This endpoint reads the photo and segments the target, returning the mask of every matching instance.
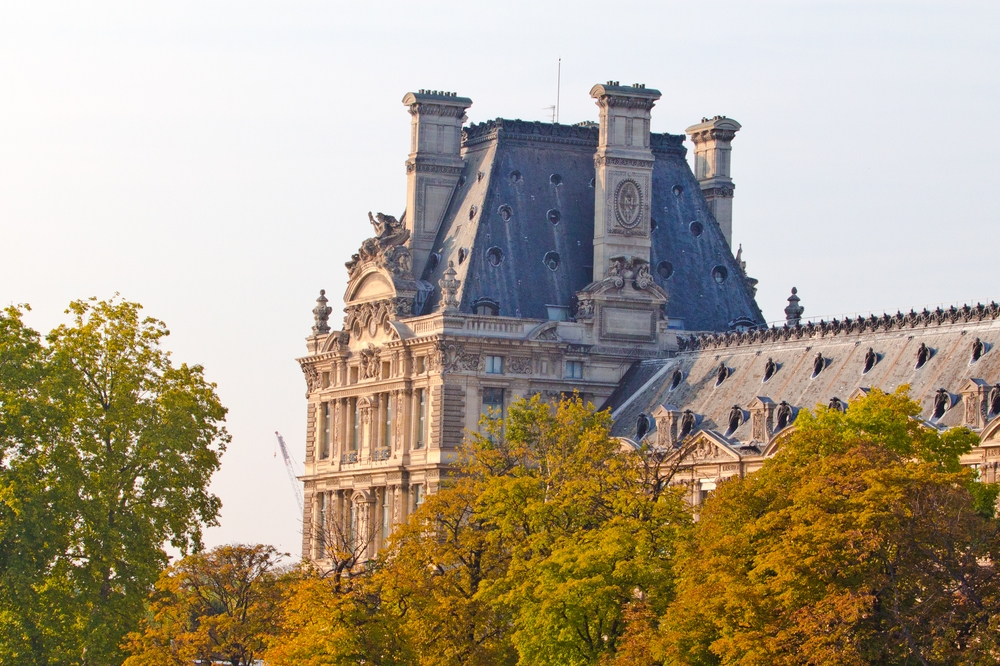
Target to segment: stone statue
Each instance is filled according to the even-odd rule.
[[[776,430],[780,430],[784,428],[791,422],[792,414],[791,406],[785,401],[781,401],[776,412],[777,426]]]
[[[985,346],[983,342],[977,337],[974,341],[972,345],[971,358],[971,362],[974,363],[980,359],[983,354],[985,350]]]
[[[679,437],[682,439],[687,436],[693,431],[695,424],[695,414],[689,409],[684,411],[681,421],[681,431]]]
[[[643,412],[637,417],[636,432],[636,440],[641,441],[644,436],[648,433],[650,425],[649,423],[649,419]]]
[[[376,237],[380,240],[391,238],[399,233],[404,229],[402,223],[397,220],[394,216],[377,213],[374,217],[370,211],[368,214],[370,222],[374,228],[376,233]]]
[[[936,419],[940,419],[944,414],[950,404],[950,397],[945,388],[939,388],[934,399],[934,408],[933,417]]]
[[[990,394],[990,401],[989,414],[993,415],[1000,414],[1000,383],[996,383]]]
[[[729,433],[735,432],[741,424],[743,419],[743,413],[738,404],[734,404],[729,415]]]
[[[683,378],[683,373],[679,369],[675,369],[672,375],[670,385],[670,391],[674,390],[678,387],[681,382]]]
[[[919,368],[923,366],[930,357],[931,353],[930,349],[927,347],[925,343],[921,343],[918,349],[917,354],[917,359],[915,368]]]
[[[870,346],[865,356],[863,373],[869,372],[874,366],[877,362],[877,355],[874,351]]]
[[[841,412],[845,412],[845,407],[843,402],[836,396],[835,396],[830,399],[828,406],[829,409],[834,410]]]
[[[769,357],[765,366],[763,381],[766,382],[774,375],[777,370],[777,366],[773,360],[773,359]]]
[[[825,367],[825,360],[821,352],[817,352],[813,365],[813,377],[817,376],[822,372]]]

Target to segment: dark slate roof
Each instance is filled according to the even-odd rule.
[[[473,302],[484,297],[499,302],[501,315],[545,319],[547,305],[571,306],[575,294],[592,280],[595,169],[593,159],[598,143],[597,124],[565,125],[499,119],[467,127],[463,134],[463,155],[467,165],[441,226],[434,250],[441,256],[438,264],[424,269],[422,277],[435,286],[451,260],[462,283],[460,297],[462,310],[471,311]],[[673,273],[666,281],[657,274],[656,279],[669,295],[668,316],[683,319],[685,330],[725,331],[733,320],[743,317],[760,324],[764,321],[747,282],[706,203],[686,161],[682,135],[652,135],[654,159],[652,209],[656,225],[651,256],[653,266],[664,260],[673,265]],[[720,286],[711,275],[717,264],[725,267],[729,278]],[[548,253],[557,253],[559,264],[554,272],[543,261]],[[704,229],[699,237],[691,234],[690,223],[697,220]],[[503,255],[498,266],[490,262],[490,251]],[[427,307],[434,308],[439,297],[436,290]]]

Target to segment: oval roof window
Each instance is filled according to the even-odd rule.
[[[504,257],[502,250],[498,247],[494,246],[487,250],[486,257],[489,263],[493,266],[499,266],[502,262]]]

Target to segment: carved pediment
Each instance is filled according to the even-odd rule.
[[[787,426],[775,435],[762,451],[762,455],[766,458],[771,457],[775,454],[782,445],[791,435],[796,430],[795,426]]]
[[[1000,418],[994,416],[991,421],[989,421],[983,430],[980,436],[982,444],[1000,442]]]
[[[371,271],[350,284],[348,293],[345,297],[345,302],[375,300],[396,295],[396,290],[391,280],[378,271]]]
[[[652,317],[652,325],[663,317],[664,307],[669,299],[668,295],[652,278],[648,261],[629,255],[620,255],[611,258],[603,278],[589,284],[576,294],[577,300],[576,316],[577,320],[590,320],[599,314],[598,310],[605,308],[616,310],[610,319],[616,321],[637,317],[640,310],[647,310]],[[637,320],[628,322],[627,326],[636,326],[645,329],[646,325]],[[651,338],[655,336],[654,331],[648,331],[640,337]],[[612,332],[607,337],[614,338],[616,333]],[[602,330],[606,326],[602,322]]]
[[[405,244],[410,234],[396,218],[379,213],[376,217],[368,215],[378,235],[364,240],[358,251],[346,265],[350,277],[344,299],[348,314],[345,324],[345,329],[354,333],[354,325],[358,319],[357,308],[362,305],[387,302],[389,306],[389,317],[394,318],[409,316],[414,313],[418,292],[423,292],[422,285],[413,277],[410,253]]]
[[[738,452],[728,446],[722,438],[710,431],[700,431],[690,442],[683,447],[682,464],[723,463],[739,462],[742,457]]]
[[[603,279],[591,283],[578,292],[578,299],[591,298],[603,294],[612,294],[616,296],[629,296],[665,302],[669,299],[668,293],[656,284],[651,275],[649,262],[639,257],[628,255],[620,255],[611,258]]]

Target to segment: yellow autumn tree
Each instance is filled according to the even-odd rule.
[[[273,547],[262,545],[228,545],[186,557],[165,571],[157,583],[148,614],[138,631],[129,634],[124,648],[131,654],[124,666],[187,666],[193,663],[226,663],[232,666],[249,666],[262,655],[267,639],[274,631],[281,599],[281,587],[286,582],[278,565],[279,554]]]
[[[815,414],[803,413],[778,454],[757,473],[721,484],[705,504],[677,559],[678,596],[664,615],[639,621],[633,641],[647,644],[645,655],[621,655],[618,664],[837,664],[994,664],[1000,662],[996,635],[1000,625],[1000,575],[993,564],[1000,558],[1000,532],[993,512],[997,489],[977,483],[972,472],[960,470],[959,457],[978,441],[974,434],[962,428],[941,432],[919,421],[920,406],[908,398],[905,387],[891,395],[876,391],[841,412],[820,407]]]

